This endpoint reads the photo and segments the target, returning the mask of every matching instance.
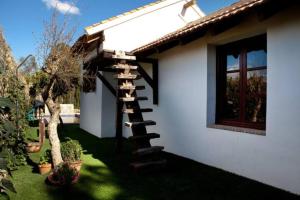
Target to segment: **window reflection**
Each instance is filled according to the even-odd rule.
[[[267,61],[266,56],[267,56],[265,50],[261,49],[262,50],[254,50],[247,52],[247,68],[250,69],[248,68],[253,68],[265,66],[267,65]]]
[[[218,89],[217,120],[220,124],[245,127],[250,128],[265,129],[266,116],[267,68],[267,51],[266,34],[241,40],[220,46],[217,51],[218,61]]]
[[[230,71],[239,70],[239,55],[227,55],[227,71]]]
[[[239,110],[240,98],[240,89],[239,84],[240,80],[240,76],[239,72],[235,72],[237,73],[227,73],[226,92],[226,96],[227,100],[226,101],[226,107],[224,115],[225,113],[226,118],[233,119],[237,119],[239,118],[239,114],[240,108]]]
[[[247,73],[247,91],[246,96],[246,120],[251,122],[255,122],[264,123],[266,120],[266,115],[265,117],[266,109],[266,86],[267,82],[266,75],[267,77],[267,72],[266,68],[261,70],[257,70],[249,71]]]

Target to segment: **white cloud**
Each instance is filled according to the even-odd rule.
[[[73,3],[67,2],[63,2],[59,0],[42,0],[46,5],[48,8],[52,8],[56,9],[60,12],[64,14],[66,13],[73,14],[77,15],[81,13],[80,12],[79,8],[74,5]]]

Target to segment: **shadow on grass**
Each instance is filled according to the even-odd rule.
[[[31,166],[32,170],[32,173],[38,174],[39,172],[38,163],[34,162],[30,157],[27,157],[26,161],[29,166]]]
[[[65,125],[60,132],[61,141],[63,141],[68,137],[79,141],[84,149],[86,154],[99,161],[100,164],[95,164],[86,159],[80,180],[78,184],[74,185],[73,189],[69,191],[67,196],[77,199],[87,199],[134,200],[165,200],[188,199],[190,200],[197,199],[223,200],[228,199],[232,200],[263,199],[284,199],[286,200],[299,199],[299,197],[291,194],[260,183],[211,167],[180,157],[166,153],[164,155],[168,161],[168,165],[166,169],[162,171],[149,173],[137,174],[129,169],[129,164],[131,160],[131,145],[125,139],[123,152],[118,156],[115,152],[115,139],[100,139],[80,129],[78,125]]]

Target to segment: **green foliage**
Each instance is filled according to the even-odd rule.
[[[44,87],[46,87],[49,83],[49,79],[48,75],[44,72],[43,71],[39,71],[37,72],[28,78],[28,82],[30,82],[32,86],[31,85],[29,93],[31,97],[36,97],[38,93],[39,94],[42,93]]]
[[[7,160],[7,166],[10,170],[14,170],[18,168],[18,166],[26,164],[26,155],[24,137],[22,131],[23,130],[19,130],[19,135],[18,133],[13,112],[14,114],[15,106],[9,98],[5,98],[1,97],[0,100],[0,156]]]
[[[19,168],[18,167],[26,164],[26,158],[23,154],[17,153],[10,148],[3,148],[1,154],[2,158],[4,158],[6,160],[7,164],[7,169],[11,170],[15,170]]]
[[[12,107],[13,109],[14,105],[11,101],[10,99],[6,98],[0,97],[0,107],[2,112],[2,109],[7,108],[11,109]]]
[[[61,143],[61,151],[62,157],[65,162],[72,162],[79,161],[81,160],[82,152],[83,151],[81,146],[79,142],[77,140],[73,140],[69,138],[67,138],[67,141]]]
[[[10,120],[10,115],[9,117],[10,111],[14,106],[13,103],[8,98],[4,98],[0,97],[0,147],[2,147],[6,145],[11,143],[12,138],[10,137],[13,136],[16,132],[16,128],[14,124]]]
[[[55,184],[57,185],[66,186],[70,185],[77,180],[79,176],[79,172],[74,168],[69,165],[70,164],[65,162],[61,164],[54,168],[53,172],[50,176],[50,181]]]
[[[48,149],[40,156],[40,159],[39,164],[41,165],[48,164],[52,162],[51,151],[52,150]]]
[[[80,108],[80,86],[75,86],[75,87],[70,89],[70,91],[66,94],[58,98],[58,102],[62,104],[74,104],[74,108]]]
[[[10,191],[16,193],[16,191],[12,182],[9,178],[9,172],[10,172],[8,168],[7,169],[8,164],[6,160],[0,156],[0,199],[7,198],[5,199],[9,199],[7,192]]]
[[[6,170],[0,169],[0,197],[7,196],[7,192],[10,191],[16,193],[16,190],[12,182],[8,177],[8,172]]]

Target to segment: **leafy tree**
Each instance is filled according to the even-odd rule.
[[[40,41],[39,49],[39,58],[43,65],[38,73],[37,72],[31,90],[31,94],[37,96],[41,96],[48,108],[51,116],[48,126],[49,140],[50,139],[52,159],[55,166],[63,162],[60,149],[60,141],[58,135],[57,129],[59,121],[60,108],[59,97],[67,94],[79,85],[81,55],[78,53],[73,51],[70,45],[73,37],[74,29],[68,30],[66,19],[61,25],[58,21],[57,13],[53,13],[50,21],[45,23],[43,36]]]

